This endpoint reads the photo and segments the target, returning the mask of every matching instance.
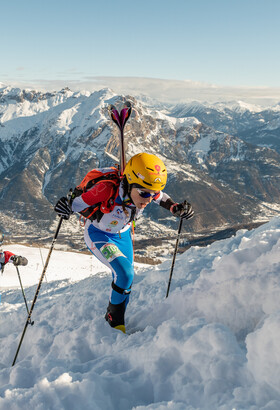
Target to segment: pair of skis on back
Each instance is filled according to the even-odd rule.
[[[118,126],[119,130],[119,135],[120,140],[119,142],[120,148],[119,169],[120,175],[123,175],[124,169],[126,165],[125,149],[124,144],[124,129],[127,122],[131,114],[132,107],[131,106],[130,102],[126,101],[124,104],[124,108],[119,112],[114,105],[110,105],[110,110],[111,118],[116,125]]]
[[[117,109],[113,104],[109,108],[110,114],[113,121],[119,128],[120,147],[120,151],[119,170],[120,176],[122,175],[126,164],[124,144],[124,129],[127,122],[131,114],[132,108],[130,102],[125,102],[124,106],[120,112]],[[61,216],[54,236],[52,242],[39,282],[36,291],[33,301],[28,312],[28,307],[27,309],[28,315],[16,353],[13,361],[12,366],[16,363],[17,357],[22,343],[28,326],[29,324],[33,325],[35,323],[31,319],[31,317],[45,274],[47,269],[51,254],[58,236],[62,223],[63,219]]]

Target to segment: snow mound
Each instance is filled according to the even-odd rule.
[[[193,247],[176,259],[169,298],[165,299],[171,261],[155,267],[138,265],[126,318],[127,334],[111,329],[104,320],[111,280],[111,273],[87,255],[54,251],[47,276],[49,281],[43,283],[32,317],[36,324],[28,327],[16,365],[11,366],[26,318],[26,312],[21,291],[16,284],[12,265],[6,268],[1,280],[2,293],[0,339],[0,409],[130,409],[221,410],[232,409],[280,409],[280,274],[280,219],[279,217],[253,231],[239,231],[236,236],[203,248]],[[29,306],[35,294],[38,277],[28,278],[27,267],[20,270]],[[41,263],[38,249],[19,247],[20,252],[29,258],[29,268]]]

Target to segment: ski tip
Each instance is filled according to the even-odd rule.
[[[129,118],[131,114],[131,107],[126,107],[122,109],[120,115],[121,122],[123,129],[125,125],[125,124]]]
[[[126,123],[130,116],[132,108],[131,103],[128,101],[126,101],[123,105],[124,108],[119,112],[115,106],[111,104],[109,107],[109,111],[111,116],[111,118],[116,125],[118,126],[121,131],[122,132]]]

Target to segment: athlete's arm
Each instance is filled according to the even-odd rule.
[[[160,193],[158,197],[154,199],[154,202],[161,206],[162,207],[168,210],[172,209],[171,208],[175,203],[169,195],[162,191],[160,191]]]
[[[89,207],[106,200],[113,196],[114,190],[114,184],[109,181],[101,182],[94,186],[88,191],[84,193],[80,196],[75,198],[72,203],[72,208],[73,212],[79,212]]]

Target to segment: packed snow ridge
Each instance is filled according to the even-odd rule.
[[[28,327],[17,362],[11,367],[27,315],[15,268],[12,264],[6,267],[0,283],[2,296],[0,308],[1,321],[0,334],[0,409],[77,409],[124,410],[128,409],[223,410],[233,409],[260,410],[278,410],[280,406],[280,230],[280,216],[255,230],[239,231],[237,235],[204,248],[193,247],[177,257],[169,297],[165,298],[170,269],[171,260],[157,266],[137,265],[131,301],[127,311],[127,335],[110,328],[104,319],[110,288],[111,274],[91,255],[53,251],[47,273],[47,280],[43,284],[32,315],[35,325]],[[8,248],[29,258],[29,265],[19,270],[30,307],[48,250],[14,245]]]

